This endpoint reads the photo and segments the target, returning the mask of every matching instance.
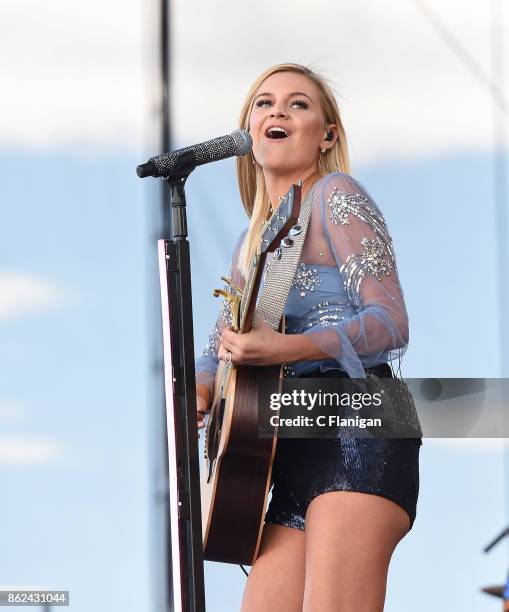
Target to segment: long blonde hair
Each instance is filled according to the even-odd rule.
[[[350,174],[350,165],[346,135],[341,119],[339,109],[332,90],[326,79],[306,66],[292,63],[277,64],[263,72],[252,85],[247,96],[241,112],[239,122],[241,129],[249,130],[249,120],[255,96],[261,85],[268,77],[281,72],[290,72],[304,75],[314,82],[320,93],[320,100],[326,123],[336,125],[339,133],[339,137],[331,148],[319,157],[317,170],[321,176],[339,170]],[[237,177],[241,199],[250,222],[239,256],[239,268],[245,278],[247,277],[249,263],[257,247],[262,227],[270,212],[270,203],[261,166],[256,161],[251,153],[243,157],[237,157]]]

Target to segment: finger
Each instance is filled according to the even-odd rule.
[[[234,348],[230,343],[223,343],[222,346],[222,351],[224,357],[228,351],[233,352]]]
[[[228,350],[233,351],[237,345],[239,341],[239,338],[237,334],[233,333],[225,337],[223,335],[220,340],[220,346]]]
[[[227,362],[228,361],[227,356],[229,352],[231,355],[231,359],[233,362],[233,351],[225,347],[223,347],[219,349],[218,354],[218,359],[220,359]]]
[[[224,329],[221,335],[221,339],[222,341],[233,342],[238,335],[237,334],[233,329],[234,328],[229,327]]]

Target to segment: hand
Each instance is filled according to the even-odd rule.
[[[218,358],[226,361],[227,352],[231,351],[231,360],[234,364],[245,365],[278,365],[283,362],[283,346],[285,335],[275,331],[262,319],[256,316],[254,327],[248,333],[242,334],[235,332],[231,326],[225,328],[220,338],[220,344],[218,352]]]
[[[204,420],[204,416],[210,411],[207,404],[206,400],[200,395],[196,395],[197,415],[197,420],[198,430],[205,426]],[[198,438],[200,437],[199,430],[198,432]]]

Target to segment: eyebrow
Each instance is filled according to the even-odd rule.
[[[312,101],[311,97],[307,94],[304,92],[295,92],[289,93],[287,97],[291,97],[299,95],[307,97],[310,101]],[[272,96],[273,94],[269,92],[264,92],[266,93],[261,93],[256,96],[255,99],[256,99],[261,96]]]

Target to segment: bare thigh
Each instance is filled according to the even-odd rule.
[[[298,529],[276,525],[268,524],[264,526],[259,554],[249,573],[245,589],[241,608],[241,612],[302,612],[305,574],[305,534]]]
[[[397,544],[409,530],[410,518],[403,508],[390,500],[376,495],[354,492],[336,491],[319,495],[310,503],[306,516],[306,555],[305,586],[303,612],[381,612],[384,606],[388,568],[392,554]]]

